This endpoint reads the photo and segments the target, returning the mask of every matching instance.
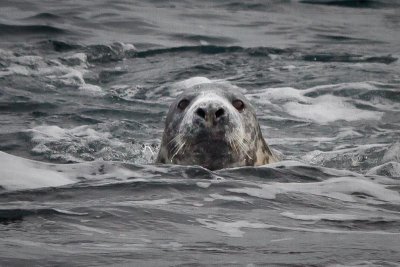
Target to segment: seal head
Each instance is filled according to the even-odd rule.
[[[168,112],[160,149],[156,163],[169,163],[181,165],[199,165],[208,169],[213,170],[231,167],[262,165],[277,161],[263,138],[253,107],[243,94],[233,86],[215,83],[206,83],[190,87],[172,103]]]

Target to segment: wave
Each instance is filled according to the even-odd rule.
[[[285,49],[274,47],[251,47],[235,46],[213,45],[203,44],[205,45],[184,46],[153,48],[145,50],[138,50],[134,45],[117,42],[110,44],[85,45],[57,40],[49,40],[41,43],[43,48],[49,47],[58,52],[66,52],[75,50],[86,54],[89,62],[103,63],[123,60],[127,58],[141,58],[154,57],[171,54],[188,53],[194,53],[207,55],[237,53],[241,53],[251,57],[270,57],[276,55],[282,56],[292,60],[298,60],[318,62],[368,63],[389,64],[395,62],[399,59],[391,55],[365,55],[346,53],[346,54],[329,52],[309,53],[305,51],[296,50],[292,48],[285,48]],[[193,39],[201,39],[203,36],[191,35],[186,38]],[[223,39],[219,41],[226,42]]]
[[[57,164],[47,163],[30,160],[0,152],[1,174],[0,186],[7,191],[76,185],[87,186],[112,185],[122,183],[154,183],[182,182],[192,184],[200,180],[220,180],[231,179],[235,181],[254,182],[261,183],[275,182],[264,189],[272,188],[276,194],[280,192],[302,191],[319,195],[325,195],[330,196],[329,188],[335,188],[344,194],[365,191],[365,194],[373,196],[385,201],[394,200],[400,203],[400,197],[393,191],[384,188],[387,186],[379,185],[380,180],[376,178],[370,179],[354,172],[314,166],[295,161],[286,161],[259,167],[243,167],[219,170],[214,172],[197,166],[161,165],[146,165],[108,161],[97,161],[72,164]],[[234,190],[237,193],[251,193],[263,189],[247,188],[239,188]],[[58,135],[64,135],[55,130],[52,138],[59,138]],[[346,185],[353,185],[353,183],[358,185],[352,189]],[[372,174],[376,176],[375,170]]]
[[[204,54],[240,53],[244,53],[250,56],[260,57],[274,55],[285,55],[300,60],[308,61],[329,62],[361,63],[376,63],[391,64],[399,59],[390,55],[366,55],[348,54],[326,53],[319,53],[317,54],[313,53],[309,54],[301,53],[301,51],[296,51],[292,49],[285,49],[270,47],[259,47],[247,48],[239,46],[228,46],[206,45],[200,45],[198,46],[184,46],[164,48],[154,49],[142,51],[138,51],[134,56],[139,58],[156,56],[164,54],[175,53],[186,53],[188,52]]]
[[[43,216],[60,215],[77,216],[81,216],[86,215],[86,213],[82,213],[52,208],[33,208],[29,209],[17,208],[10,208],[6,209],[2,208],[0,210],[0,224],[5,224],[14,223],[14,222],[23,220],[25,217],[32,216]]]
[[[47,46],[50,46],[54,51],[59,52],[66,52],[83,48],[83,46],[76,43],[69,42],[58,40],[47,40],[39,43],[43,48],[47,48]]]
[[[378,8],[393,7],[397,6],[395,2],[394,1],[390,1],[368,0],[301,0],[300,3],[311,4],[321,5],[334,6],[342,7],[355,8],[369,8],[374,9]]]
[[[274,107],[278,111],[283,109],[289,115],[308,121],[312,121],[321,124],[326,124],[341,120],[349,121],[374,120],[379,120],[384,116],[385,112],[397,109],[395,103],[398,93],[396,89],[380,88],[372,83],[363,82],[361,83],[347,83],[332,85],[317,86],[306,89],[298,89],[290,87],[282,87],[253,90],[251,94],[247,94],[248,98],[258,104]],[[377,96],[381,97],[388,96],[385,105],[381,104],[372,105],[368,100]],[[393,107],[386,105],[391,103]]]
[[[61,18],[61,17],[55,14],[51,13],[43,12],[44,13],[39,13],[33,16],[26,18],[28,20],[32,19],[39,20],[52,20],[50,21],[56,20]]]
[[[60,35],[69,33],[69,31],[64,29],[53,26],[45,25],[18,25],[0,24],[0,36],[11,35],[24,35],[45,34]]]
[[[398,59],[390,55],[382,56],[367,56],[352,54],[344,54],[324,53],[321,53],[317,54],[311,54],[305,55],[301,58],[306,61],[330,62],[334,62],[357,63],[377,63],[390,64],[398,60]]]
[[[271,47],[261,47],[247,48],[239,46],[229,46],[207,45],[199,45],[197,46],[183,46],[163,48],[146,50],[137,52],[136,57],[147,57],[154,56],[171,53],[189,52],[205,54],[237,53],[239,52],[246,53],[251,56],[267,56],[271,54],[280,54],[289,53],[292,51],[290,50],[283,49]]]
[[[51,103],[43,102],[37,102],[32,101],[28,102],[0,102],[0,111],[17,112],[22,112],[33,111],[38,112],[46,110],[53,110],[57,108],[57,105]]]

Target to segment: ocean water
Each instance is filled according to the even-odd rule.
[[[108,1],[39,1],[1,0],[0,5],[0,266],[368,266],[400,266],[400,4],[394,0],[366,0],[206,1],[183,0],[179,1]],[[282,155],[283,161],[266,166],[225,169],[212,172],[196,166],[154,165],[154,160],[158,150],[168,106],[178,94],[191,85],[204,82],[225,82],[242,87],[255,107],[264,136],[272,148]]]

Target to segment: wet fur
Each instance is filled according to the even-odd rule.
[[[269,148],[262,135],[253,107],[244,96],[235,87],[223,84],[213,83],[208,83],[191,87],[177,98],[171,105],[167,117],[159,153],[156,162],[159,163],[169,163],[183,165],[199,165],[212,170],[231,167],[246,166],[255,166],[267,164],[277,161]],[[198,122],[194,113],[196,109],[205,105],[222,105],[226,111],[227,114],[224,122],[217,125],[208,125],[208,128]],[[243,101],[245,105],[245,109],[241,112],[236,110],[231,103],[234,99],[239,99]],[[182,99],[190,99],[190,104],[185,110],[181,111],[177,106]]]

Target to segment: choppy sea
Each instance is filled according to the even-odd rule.
[[[331,0],[241,1],[231,0],[131,1],[125,0],[65,1],[1,0],[0,5],[0,266],[373,266],[400,266],[400,2],[393,0]],[[271,165],[211,171],[195,166],[154,165],[154,160],[158,150],[167,110],[174,98],[188,86],[210,80],[241,86],[256,109],[263,134],[270,146],[283,155],[283,161]]]

